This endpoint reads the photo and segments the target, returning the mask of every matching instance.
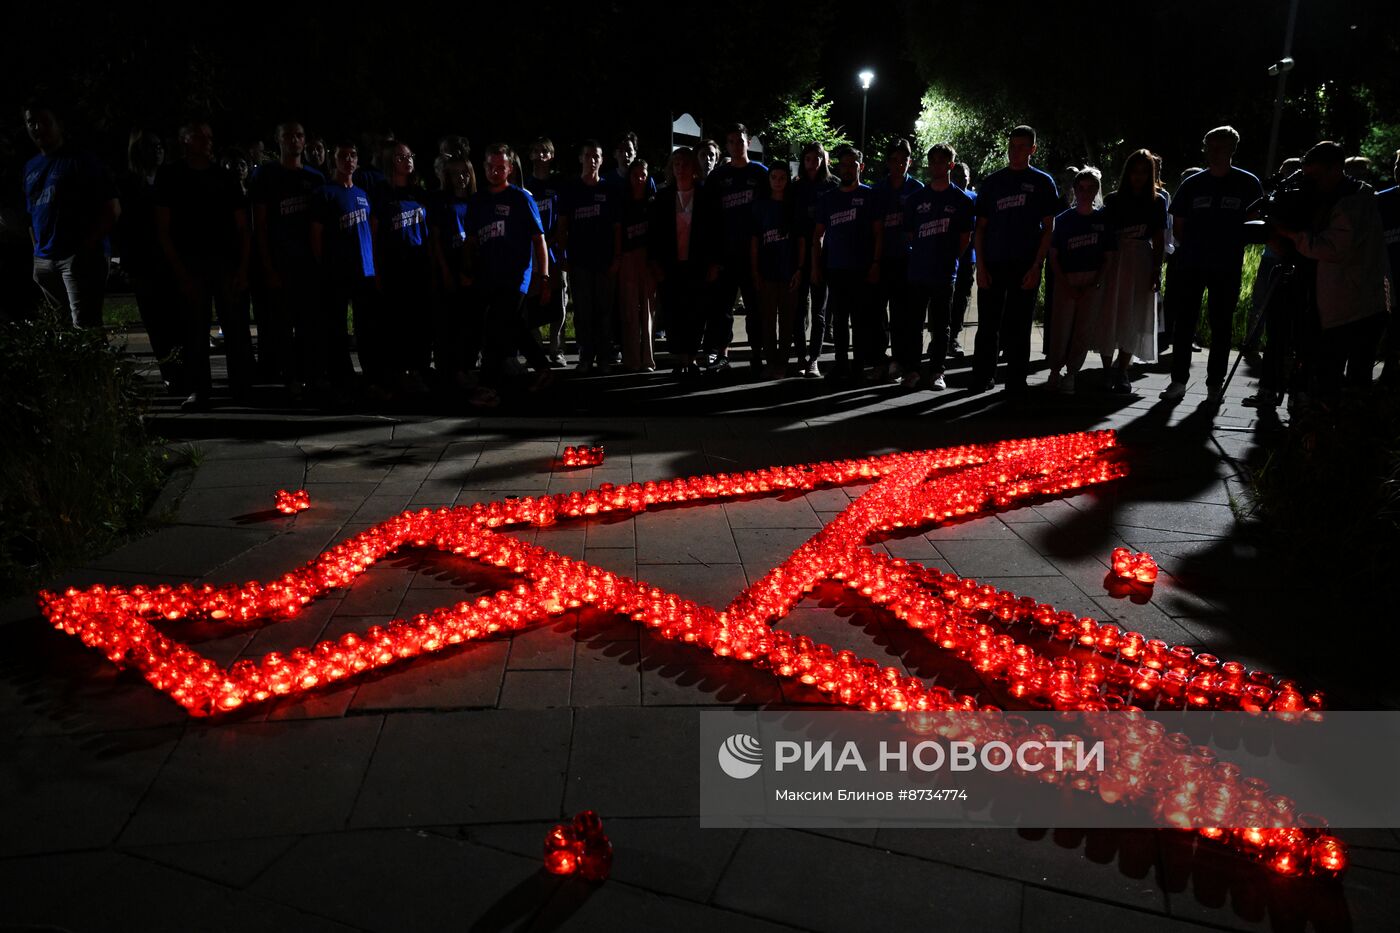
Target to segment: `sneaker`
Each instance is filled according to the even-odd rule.
[[[722,374],[727,373],[732,369],[732,365],[727,357],[717,357],[713,363],[709,368],[709,372],[715,374]]]
[[[1127,372],[1123,370],[1119,370],[1112,382],[1110,390],[1116,394],[1132,394],[1132,389],[1131,382]]]
[[[995,380],[990,378],[985,379],[974,379],[971,388],[972,394],[980,394],[992,391],[995,386]]]
[[[1049,375],[1045,384],[1048,389],[1052,391],[1057,389],[1061,381],[1061,374],[1057,371],[1052,371]]]
[[[1224,391],[1223,386],[1217,385],[1208,387],[1206,403],[1213,406],[1218,406],[1222,404],[1224,399],[1223,393]]]
[[[1058,392],[1062,394],[1071,395],[1075,393],[1075,375],[1072,373],[1067,373],[1060,380],[1057,388]]]
[[[965,356],[965,352],[958,341],[955,339],[950,342],[948,352],[948,356],[957,359],[963,359]]]
[[[523,375],[527,370],[525,365],[518,356],[507,356],[502,362],[502,368],[505,374],[509,376],[516,376]]]
[[[566,364],[561,354],[557,352],[548,354],[547,358],[551,366],[558,367],[564,367]]]
[[[889,363],[888,374],[892,381],[897,381],[902,379],[905,375],[903,368],[897,361]]]
[[[189,396],[182,402],[180,407],[182,412],[201,412],[206,410],[210,407],[209,398],[207,395],[200,393],[194,393]]]
[[[943,373],[938,373],[932,377],[929,383],[931,389],[939,391],[944,391],[947,387],[944,375]]]
[[[1177,401],[1183,398],[1186,392],[1186,384],[1174,381],[1169,384],[1169,386],[1159,394],[1159,398],[1166,401]]]
[[[820,378],[822,374],[817,360],[812,360],[802,372],[802,377],[810,379]]]
[[[910,372],[904,374],[901,380],[901,387],[906,390],[911,390],[918,387],[920,380],[918,372]]]
[[[1244,407],[1260,409],[1276,409],[1280,400],[1276,394],[1267,390],[1261,390],[1257,393],[1245,398],[1240,402]]]

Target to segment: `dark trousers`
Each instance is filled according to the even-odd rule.
[[[379,326],[377,293],[373,279],[358,275],[327,275],[320,283],[319,312],[312,321],[309,383],[327,382],[341,389],[348,388],[353,379],[354,369],[350,354],[348,328],[348,308],[353,307],[356,338],[362,370],[372,382],[383,378],[384,342]]]
[[[180,352],[184,342],[178,298],[173,292],[168,274],[164,268],[153,268],[131,278],[139,314],[152,346],[152,352],[159,365],[162,379],[177,391],[186,391],[184,367]]]
[[[280,272],[281,287],[267,289],[264,300],[259,304],[260,359],[265,361],[269,373],[285,383],[308,382],[308,374],[316,369],[311,356],[319,350],[312,341],[318,330],[316,320],[320,314],[316,277],[304,270]]]
[[[854,335],[853,355],[857,366],[874,365],[877,358],[883,355],[883,345],[876,350],[872,325],[874,297],[867,270],[859,269],[829,269],[825,277],[828,287],[828,323],[835,348],[835,358],[838,369],[844,369],[848,364],[848,356],[852,354],[851,342]]]
[[[950,326],[949,349],[951,349],[952,342],[958,340],[964,325],[972,291],[976,281],[976,264],[972,259],[973,251],[970,246],[959,260],[952,296],[952,303],[950,311]]]
[[[1234,316],[1239,299],[1241,269],[1238,265],[1220,269],[1203,269],[1186,266],[1175,260],[1168,269],[1166,300],[1172,310],[1173,342],[1172,381],[1185,384],[1188,380],[1191,366],[1192,348],[1202,297],[1206,297],[1211,336],[1207,366],[1207,385],[1212,388],[1223,384],[1228,368]]]
[[[1022,289],[1022,282],[1031,264],[1031,257],[1016,261],[983,262],[990,279],[990,287],[978,289],[978,308],[979,318],[973,370],[974,382],[984,382],[994,378],[999,353],[1004,347],[1007,360],[1006,387],[1024,389],[1029,368],[1031,336],[1036,289]]]
[[[827,308],[828,290],[825,282],[817,284],[811,283],[809,268],[804,274],[798,300],[798,320],[796,330],[800,336],[810,321],[810,334],[805,346],[807,360],[815,360],[820,357],[827,334]],[[799,339],[799,349],[803,342]]]
[[[211,384],[209,337],[211,304],[223,332],[229,384],[236,393],[251,387],[255,368],[247,299],[234,291],[232,271],[216,268],[188,269],[194,287],[188,295],[181,289],[183,343],[181,348],[188,387],[197,395],[208,396]]]
[[[921,364],[923,331],[926,324],[930,336],[928,348],[928,364],[930,374],[944,373],[946,356],[950,345],[950,324],[952,313],[954,285],[951,281],[938,284],[909,283],[909,310],[906,323],[895,331],[896,338],[895,355],[901,366],[909,372]]]
[[[871,335],[878,348],[878,359],[883,360],[886,348],[893,348],[894,332],[901,322],[906,320],[910,314],[909,303],[908,263],[906,258],[886,257],[882,261],[874,315],[871,321]]]
[[[664,269],[664,280],[660,283],[659,294],[668,312],[668,346],[674,355],[686,361],[699,354],[708,310],[705,289],[703,263],[688,261],[675,263]]]
[[[537,371],[548,370],[549,363],[543,350],[536,341],[530,339],[530,328],[524,312],[524,295],[516,288],[479,286],[475,295],[483,330],[483,341],[481,379],[483,385],[494,387],[501,385],[504,375],[503,361],[519,352],[524,352],[530,366]]]
[[[382,275],[381,313],[386,325],[384,335],[386,339],[385,356],[386,367],[396,377],[407,372],[426,373],[430,367],[431,351],[430,323],[431,319],[431,268],[425,254],[423,261],[398,264],[385,263]]]
[[[570,294],[573,296],[576,336],[579,347],[579,364],[610,364],[612,359],[614,330],[617,318],[615,299],[615,280],[606,269],[593,269],[574,265],[568,274]]]
[[[482,338],[481,309],[473,299],[471,290],[455,285],[455,278],[453,287],[439,289],[437,294],[438,320],[436,328],[437,344],[434,355],[436,365],[440,373],[463,375],[477,366],[481,351]]]
[[[706,353],[727,356],[728,347],[733,342],[733,323],[736,298],[742,297],[746,315],[753,315],[751,322],[756,325],[759,300],[748,257],[728,257],[721,266],[718,278],[711,291],[711,308],[705,326],[703,346]],[[759,362],[755,354],[755,363]]]
[[[1382,312],[1363,319],[1320,331],[1315,355],[1317,393],[1324,398],[1335,397],[1343,388],[1362,389],[1371,386],[1373,369],[1388,317]]]

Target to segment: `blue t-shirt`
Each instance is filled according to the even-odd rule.
[[[751,161],[742,166],[728,163],[716,167],[705,180],[705,189],[717,202],[721,215],[722,254],[726,263],[741,261],[747,269],[753,217],[753,204],[768,193],[768,168],[762,163]]]
[[[824,194],[839,187],[839,182],[834,179],[823,179],[815,181],[800,178],[792,183],[791,187],[796,196],[798,206],[805,223],[805,231],[808,236],[816,221],[817,205]]]
[[[1392,187],[1376,194],[1376,201],[1381,217],[1390,269],[1390,278],[1392,283],[1400,285],[1400,187]]]
[[[384,173],[370,165],[360,165],[352,175],[352,183],[363,191],[372,204],[376,204],[390,187],[389,180]]]
[[[904,235],[910,243],[908,281],[924,285],[950,284],[955,277],[960,256],[959,244],[962,233],[971,232],[974,216],[974,199],[951,183],[945,190],[938,191],[929,186],[913,192],[904,202]],[[891,235],[887,226],[885,236]]]
[[[462,267],[463,249],[468,233],[468,200],[449,191],[440,193],[432,200],[429,210],[429,227],[434,231],[450,269],[461,272]]]
[[[923,183],[906,174],[900,187],[896,189],[891,185],[888,177],[882,179],[872,187],[879,214],[884,219],[884,229],[882,245],[883,258],[900,260],[907,257],[910,246],[909,238],[905,231],[905,202],[915,193],[924,187]]]
[[[468,209],[469,235],[476,239],[475,264],[475,282],[490,288],[513,288],[523,294],[529,290],[532,268],[534,238],[544,233],[536,200],[524,189],[510,185],[500,192],[479,191],[471,198]]]
[[[825,228],[823,250],[827,270],[863,270],[869,267],[873,259],[873,223],[880,219],[870,185],[860,184],[849,191],[838,188],[823,195],[817,207],[816,222]]]
[[[63,148],[53,153],[36,155],[24,166],[24,194],[34,240],[34,257],[46,259],[62,259],[75,255],[106,201],[117,198],[116,183],[95,156]]]
[[[378,222],[377,234],[380,240],[381,254],[385,265],[396,266],[426,262],[428,255],[429,233],[428,217],[429,195],[423,189],[415,187],[390,188],[386,186],[378,200],[372,199]]]
[[[1159,191],[1151,198],[1134,197],[1121,190],[1107,195],[1104,200],[1104,207],[1107,217],[1111,236],[1150,241],[1157,232],[1166,231],[1168,203],[1165,193]]]
[[[968,246],[963,256],[959,258],[960,265],[964,262],[974,265],[976,261],[975,238],[970,238]],[[974,207],[974,216],[973,221],[975,229],[976,216],[976,203],[978,198],[978,194],[976,190],[959,189],[964,191],[972,200]]]
[[[754,204],[753,236],[757,239],[759,276],[766,282],[788,283],[797,270],[799,240],[804,236],[804,224],[801,208],[794,202],[790,204],[765,197]]]
[[[370,200],[363,190],[355,186],[346,187],[338,183],[330,183],[317,190],[313,210],[313,219],[322,225],[322,266],[326,273],[336,278],[373,277],[375,272]]]
[[[535,198],[546,236],[553,237],[557,223],[560,194],[564,181],[558,174],[552,173],[546,178],[542,179],[530,174],[526,176],[523,187]]]
[[[1071,208],[1055,216],[1052,238],[1052,248],[1056,253],[1061,271],[1067,273],[1090,272],[1098,269],[1113,240],[1114,235],[1107,212],[1102,208],[1095,209],[1087,215],[1079,213],[1077,209]]]
[[[580,178],[574,178],[561,189],[559,199],[559,215],[569,217],[567,258],[572,265],[595,270],[605,269],[612,263],[614,246],[613,225],[615,218],[615,189],[601,181],[594,185],[588,185]]]
[[[1246,235],[1244,224],[1250,207],[1264,195],[1257,176],[1233,166],[1224,176],[1216,177],[1207,170],[1196,173],[1182,182],[1171,204],[1172,215],[1185,221],[1182,237],[1178,238],[1172,261],[1184,266],[1206,269],[1228,269],[1242,264]]]
[[[269,247],[274,262],[280,267],[305,263],[311,260],[310,231],[312,199],[317,189],[326,183],[324,177],[316,170],[305,167],[290,169],[277,162],[259,164],[253,174],[250,187],[253,204],[264,206]]]
[[[981,259],[991,262],[1028,262],[1033,259],[1043,232],[1042,219],[1052,218],[1062,210],[1056,185],[1051,176],[1033,167],[1018,171],[1008,167],[1000,170],[984,179],[978,191],[976,205],[978,220],[987,219],[983,242],[985,255]]]
[[[630,185],[628,176],[618,171],[615,166],[600,173],[600,177],[605,184],[615,187],[618,198],[625,198],[630,196]],[[647,191],[649,195],[655,195],[657,187],[654,177],[649,172],[647,183]]]
[[[620,206],[619,217],[622,236],[622,249],[624,253],[647,248],[649,217],[653,199],[649,196],[640,200],[632,198],[629,191]]]

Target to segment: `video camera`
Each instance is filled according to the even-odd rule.
[[[1249,207],[1249,213],[1258,212],[1263,220],[1246,221],[1247,242],[1263,244],[1268,241],[1275,224],[1289,230],[1299,230],[1307,228],[1311,222],[1316,204],[1310,182],[1302,171],[1295,171],[1286,176],[1276,173],[1264,182],[1265,195]]]

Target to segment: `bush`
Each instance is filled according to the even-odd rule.
[[[77,330],[52,315],[41,315],[32,320],[0,325],[0,399],[0,435],[5,439],[0,447],[0,592],[19,592],[60,568],[109,547],[143,516],[162,479],[162,451],[148,440],[141,418],[143,396],[132,368],[108,343],[102,330]]]

